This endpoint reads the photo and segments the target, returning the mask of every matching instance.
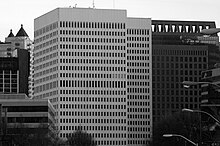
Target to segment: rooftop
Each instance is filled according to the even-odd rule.
[[[16,35],[16,37],[28,37],[28,36],[25,30],[24,29],[22,24],[21,23],[21,28],[20,29]]]

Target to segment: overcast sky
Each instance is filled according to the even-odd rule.
[[[206,21],[215,21],[217,26],[220,27],[220,0],[132,0],[94,0],[95,8],[108,9],[126,9],[128,17],[139,17],[150,18],[153,20],[183,20]],[[73,7],[76,3],[78,7],[83,7],[85,8],[92,7],[93,4],[93,0],[2,0],[0,6],[0,11],[1,17],[0,22],[0,41],[4,42],[9,33],[11,28],[15,36],[20,28],[21,24],[23,24],[24,28],[31,39],[34,39],[33,35],[34,29],[34,19],[58,7]]]

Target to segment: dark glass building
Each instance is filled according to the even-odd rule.
[[[174,21],[152,20],[152,36],[153,74],[153,123],[155,124],[168,115],[169,115],[184,108],[199,109],[200,105],[200,87],[198,86],[188,89],[184,89],[181,83],[184,81],[201,81],[201,72],[209,68],[213,68],[214,64],[220,59],[219,52],[218,40],[218,36],[215,34],[211,36],[205,36],[200,33],[202,29],[216,28],[215,22],[202,21]]]

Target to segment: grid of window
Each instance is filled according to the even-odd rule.
[[[76,127],[81,124],[86,130],[91,132],[99,143],[106,145],[109,143],[120,144],[124,144],[127,130],[125,126],[127,124],[126,113],[127,108],[126,103],[126,53],[125,24],[123,23],[85,22],[72,22],[68,23],[64,22],[60,22],[60,28],[63,28],[59,31],[60,53],[59,52],[60,60],[59,59],[60,66],[59,68],[60,72],[60,95],[72,96],[67,99],[63,97],[60,98],[59,114],[60,118],[59,123],[61,132],[60,136],[65,138]],[[108,133],[98,133],[105,129],[111,131],[118,131],[114,134]],[[96,126],[83,126],[87,123],[99,124]],[[106,140],[110,137],[119,140]],[[69,118],[74,115],[75,119]],[[119,118],[114,119],[115,115]],[[100,112],[101,109],[104,112]],[[100,140],[104,138],[105,140]]]
[[[58,77],[58,73],[55,73],[59,70],[58,69],[57,65],[59,60],[56,58],[59,56],[58,51],[58,22],[54,22],[54,23],[48,25],[38,30],[35,30],[35,34],[34,32],[35,37],[34,58],[35,56],[34,65],[34,71],[35,69],[34,76],[35,80],[34,81],[34,86],[35,98],[39,98],[39,99],[51,96],[57,95],[58,93],[57,86],[58,88],[58,80],[57,82]],[[51,100],[51,101],[56,103],[56,100]],[[54,105],[55,109],[57,106],[55,103]]]
[[[153,79],[152,77],[153,83],[153,121],[155,122],[160,121],[162,117],[171,112],[174,112],[184,108],[197,109],[199,108],[199,99],[200,94],[198,85],[193,87],[194,88],[184,89],[180,83],[184,81],[200,81],[201,77],[201,71],[206,70],[208,66],[207,57],[207,50],[203,49],[199,49],[195,47],[192,49],[187,48],[181,49],[181,46],[175,49],[157,48],[153,49]],[[194,46],[189,46],[192,47]]]
[[[127,108],[128,116],[128,130],[127,135],[129,139],[128,142],[129,145],[140,144],[145,144],[145,140],[136,140],[139,139],[146,139],[151,137],[147,132],[151,131],[150,126],[151,125],[150,118],[150,101],[149,97],[150,93],[150,82],[149,84],[150,78],[150,38],[149,40],[150,35],[148,29],[127,29],[127,80],[128,78],[127,85],[127,102],[128,110]]]
[[[16,70],[1,70],[0,73],[0,94],[1,92],[4,93],[17,93],[19,92],[19,88],[18,83],[19,85],[18,78],[18,71]]]
[[[78,22],[74,21],[76,22],[72,21],[60,21],[60,27],[73,28],[90,28],[94,29],[92,28],[108,29],[125,29],[125,23],[121,23],[107,22],[82,22],[76,21]]]

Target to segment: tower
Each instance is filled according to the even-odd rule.
[[[27,96],[32,97],[30,93],[32,93],[32,83],[31,81],[32,77],[32,73],[30,69],[30,65],[31,66],[33,62],[32,61],[33,57],[29,54],[31,54],[32,43],[30,39],[25,31],[23,27],[23,25],[21,25],[21,27],[16,35],[13,34],[12,30],[10,30],[9,36],[5,38],[5,42],[0,44],[0,65],[1,63],[0,72],[0,77],[1,81],[0,86],[0,92],[5,93],[25,93]]]
[[[108,10],[96,9],[74,8],[58,8],[50,12],[35,19],[35,45],[34,54],[35,60],[34,67],[35,71],[34,78],[35,99],[46,98],[51,100],[56,110],[57,124],[60,131],[60,137],[67,138],[79,125],[96,139],[99,145],[143,145],[146,141],[150,139],[152,123],[151,118],[151,61],[151,19],[128,18],[125,10]]]

